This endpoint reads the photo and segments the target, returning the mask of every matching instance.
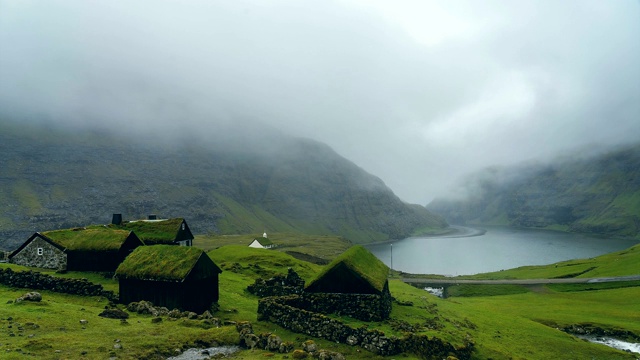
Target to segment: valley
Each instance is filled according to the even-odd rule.
[[[296,334],[256,318],[257,298],[245,290],[256,279],[282,274],[290,267],[308,282],[323,266],[297,259],[281,251],[254,249],[241,245],[226,244],[208,251],[208,255],[221,267],[219,310],[213,315],[220,320],[220,327],[213,326],[204,320],[168,319],[154,323],[152,315],[130,313],[126,323],[97,316],[108,302],[103,298],[73,296],[42,290],[43,299],[40,303],[12,302],[28,290],[0,286],[0,321],[7,336],[0,349],[6,359],[21,359],[35,356],[44,359],[70,358],[101,359],[106,357],[154,359],[173,355],[188,348],[238,344],[238,333],[233,324],[244,321],[251,322],[255,331],[273,333],[300,348],[305,340],[313,340],[319,347],[344,354],[347,359],[383,359],[361,348]],[[569,328],[591,328],[620,336],[622,329],[626,335],[623,340],[637,342],[640,331],[635,300],[640,294],[638,281],[594,288],[592,284],[548,284],[534,290],[518,285],[461,285],[448,299],[441,299],[399,280],[404,274],[393,272],[390,279],[390,290],[395,299],[390,319],[382,322],[367,323],[348,318],[342,318],[353,326],[368,326],[382,331],[388,336],[400,336],[407,331],[426,335],[461,344],[472,339],[475,344],[473,359],[507,359],[511,358],[546,359],[568,353],[577,358],[592,356],[610,359],[633,359],[634,355],[578,339],[558,329]],[[640,273],[638,245],[629,249],[588,260],[578,260],[538,267],[528,267],[491,274],[479,274],[472,277],[477,279],[514,278],[556,278],[563,275],[571,276],[576,269],[584,267],[595,268],[592,273],[620,276]],[[331,256],[326,249],[337,251],[346,245],[338,239],[308,237],[319,245],[315,250],[307,248],[308,255],[329,260]],[[101,284],[108,290],[117,290],[117,281],[97,274],[85,273],[56,274],[50,271],[51,276],[84,277]],[[265,357],[281,358],[285,355],[258,349],[237,352],[232,358],[252,359]],[[214,247],[215,240],[197,237],[193,246]],[[0,268],[10,267],[17,271],[29,270],[14,265],[0,264]],[[272,238],[290,238],[290,234],[274,234]],[[402,358],[415,358],[410,353]],[[290,248],[302,252],[303,248]]]

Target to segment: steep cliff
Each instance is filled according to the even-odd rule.
[[[426,207],[432,211],[442,215],[451,223],[464,224],[499,224],[523,227],[554,228],[568,231],[620,236],[639,237],[640,229],[640,144],[610,151],[606,153],[586,158],[558,161],[544,165],[530,165],[506,168],[491,168],[472,175],[465,181],[462,192],[467,195],[460,199],[436,199]]]
[[[379,179],[340,156],[327,146],[311,140],[289,137],[268,128],[241,134],[231,132],[209,137],[124,136],[117,132],[69,130],[6,123],[0,126],[0,150],[2,154],[2,171],[0,176],[0,243],[4,249],[11,249],[31,232],[109,222],[113,213],[122,213],[125,219],[138,218],[154,213],[162,217],[185,217],[195,233],[261,233],[265,231],[286,231],[341,235],[353,241],[361,243],[406,237],[419,227],[441,228],[447,225],[442,218],[432,214],[423,207],[404,203]]]

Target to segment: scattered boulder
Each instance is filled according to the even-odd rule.
[[[353,346],[358,344],[358,340],[355,336],[351,335],[349,335],[346,340],[346,343],[349,345]]]
[[[280,347],[282,343],[282,339],[278,336],[274,334],[272,334],[268,336],[267,340],[266,349],[264,350],[273,351],[279,351]]]
[[[129,318],[129,314],[126,312],[122,310],[115,308],[111,309],[106,309],[98,315],[98,316],[106,318],[117,319],[125,319]]]
[[[312,356],[316,359],[323,360],[345,360],[345,356],[343,354],[336,352],[325,350],[319,350],[318,352],[313,354]]]
[[[302,347],[305,352],[309,353],[313,353],[317,351],[317,346],[313,340],[308,340],[303,343],[302,342]]]
[[[130,303],[127,307],[127,310],[131,312],[135,312],[139,314],[152,314],[154,309],[153,308],[153,304],[150,302],[142,300],[142,301]]]
[[[281,343],[279,349],[277,350],[281,353],[288,353],[294,350],[294,345],[292,342],[288,341],[285,341]]]
[[[294,359],[304,359],[308,357],[308,353],[303,350],[295,349],[292,355],[293,360]]]
[[[36,292],[28,292],[15,300],[16,304],[17,303],[24,301],[40,302],[42,300],[42,296],[40,293]]]

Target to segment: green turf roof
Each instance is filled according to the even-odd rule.
[[[258,237],[258,238],[253,239],[256,240],[263,246],[273,245],[273,243],[270,239],[262,237]],[[252,242],[253,244],[253,241]]]
[[[172,243],[176,238],[180,228],[180,226],[184,220],[183,218],[171,218],[173,219],[153,220],[149,220],[127,221],[118,226],[120,228],[132,231],[144,242],[163,243]]]
[[[387,282],[389,272],[389,268],[373,254],[359,244],[350,248],[336,258],[322,270],[318,276],[307,285],[308,288],[314,283],[322,279],[327,273],[340,264],[343,264],[366,280],[378,291],[383,292],[385,283]]]
[[[50,239],[57,244],[69,250],[102,251],[107,250],[118,250],[130,234],[129,230],[116,229],[99,225],[81,228],[65,229],[42,232],[42,234]]]
[[[135,249],[116,270],[116,274],[117,278],[156,280],[173,281],[182,281],[191,271],[201,256],[207,256],[202,249],[191,247],[187,247],[171,245],[156,245],[152,246],[141,246]]]

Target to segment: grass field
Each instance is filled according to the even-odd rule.
[[[461,344],[470,337],[476,344],[474,359],[633,359],[639,357],[601,345],[588,343],[557,329],[572,325],[588,324],[605,329],[625,330],[640,336],[640,287],[634,282],[621,288],[573,289],[557,285],[534,288],[490,287],[462,290],[460,296],[441,299],[396,280],[390,280],[390,290],[398,302],[394,304],[390,320],[377,323],[363,323],[349,318],[343,319],[352,325],[379,329],[390,335],[402,336],[406,330],[437,337],[455,344]],[[238,336],[233,325],[212,328],[199,320],[165,320],[153,325],[150,315],[132,314],[124,326],[119,321],[97,317],[107,303],[105,299],[80,297],[42,291],[43,301],[39,303],[11,303],[15,299],[29,290],[0,286],[0,359],[106,359],[112,357],[123,359],[151,359],[173,354],[179,349],[210,344],[237,344]],[[207,254],[224,270],[220,277],[220,310],[214,315],[225,321],[252,321],[256,333],[270,332],[298,345],[309,337],[291,332],[270,323],[256,321],[257,298],[245,290],[258,277],[270,277],[277,273],[285,274],[290,266],[308,282],[322,270],[322,266],[297,259],[281,251],[251,249],[246,246],[251,238],[232,237],[225,240],[239,244],[223,246],[219,238],[200,238],[195,243],[208,249]],[[640,252],[637,246],[627,250],[592,259],[560,263],[556,266],[522,268],[477,276],[481,278],[504,276],[508,278],[565,276],[577,269],[589,269],[596,274],[623,275],[637,274]],[[276,243],[290,241],[290,247],[315,257],[331,258],[330,253],[348,245],[338,238],[327,238],[328,245],[323,249],[323,237],[303,237],[299,241],[309,246],[295,246],[296,235],[269,236]],[[343,353],[349,359],[382,359],[360,348],[314,339],[323,348]],[[117,291],[117,282],[99,274],[67,273],[54,276],[83,277]],[[271,354],[261,350],[245,350],[234,357],[240,359],[286,358],[281,354]],[[410,353],[388,359],[416,359]],[[19,270],[26,268],[0,264]],[[80,323],[85,318],[88,324]],[[122,348],[114,348],[118,343]]]

